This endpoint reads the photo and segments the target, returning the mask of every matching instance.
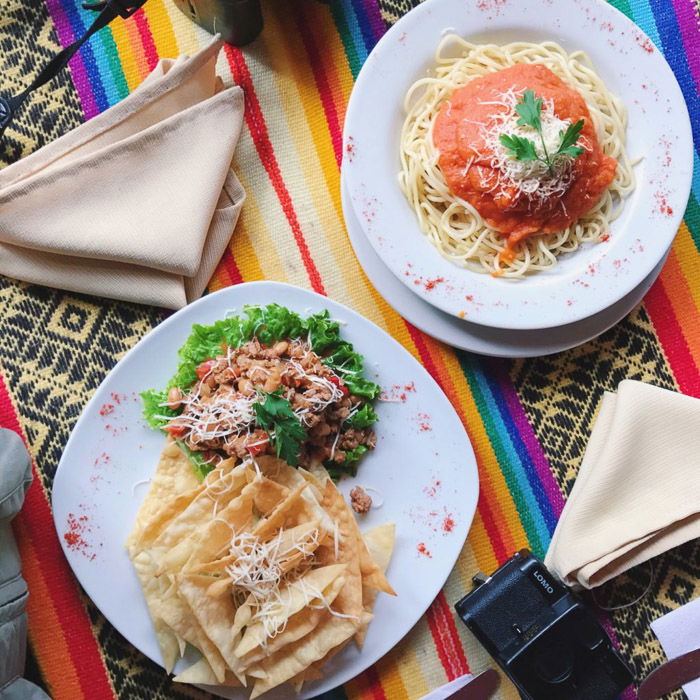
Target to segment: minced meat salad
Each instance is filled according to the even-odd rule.
[[[362,378],[362,360],[349,343],[340,338],[339,324],[331,320],[327,311],[304,319],[283,307],[274,304],[266,307],[245,307],[244,316],[226,319],[211,326],[195,326],[189,339],[179,351],[181,362],[176,375],[165,390],[144,392],[145,416],[150,425],[169,433],[189,456],[201,478],[223,459],[230,457],[241,459],[266,453],[276,454],[293,466],[309,467],[322,462],[336,479],[344,473],[354,473],[361,455],[375,446],[376,438],[371,426],[377,419],[370,403],[379,395],[379,386]]]

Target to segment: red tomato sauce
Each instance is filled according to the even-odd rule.
[[[531,234],[539,232],[550,233],[561,232],[593,207],[613,180],[617,165],[616,160],[602,153],[589,111],[582,97],[545,66],[533,64],[518,64],[473,80],[465,86],[456,90],[442,107],[435,121],[433,135],[434,144],[439,152],[439,166],[451,191],[474,206],[490,227],[507,236],[507,250],[512,251],[514,244]],[[494,149],[484,141],[484,131],[494,124],[494,120],[510,110],[504,105],[490,103],[502,101],[502,95],[513,88],[519,96],[526,90],[533,90],[536,96],[552,101],[555,116],[573,123],[584,118],[584,125],[578,141],[586,150],[573,161],[571,184],[563,195],[550,198],[544,201],[533,199],[505,183],[499,192],[489,192],[500,173],[490,164]],[[539,136],[533,131],[532,141],[539,146]]]

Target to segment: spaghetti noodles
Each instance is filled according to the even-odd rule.
[[[401,159],[400,186],[419,219],[421,229],[446,258],[469,269],[514,278],[553,266],[561,254],[574,251],[583,243],[601,240],[609,231],[609,224],[620,214],[624,198],[634,189],[634,178],[625,150],[626,110],[619,100],[609,92],[595,72],[588,56],[580,51],[570,54],[553,41],[540,44],[517,42],[502,46],[472,44],[454,35],[444,37],[436,52],[436,67],[433,75],[416,81],[408,91],[405,102],[406,117],[401,134]],[[507,246],[505,233],[488,225],[476,207],[449,187],[439,163],[440,153],[435,145],[434,130],[439,113],[455,92],[475,79],[518,64],[544,65],[583,98],[603,154],[618,161],[611,183],[587,212],[561,231],[528,235],[511,246]],[[518,97],[506,92],[500,105],[511,112]],[[509,165],[501,152],[500,165],[506,175]],[[522,180],[522,188],[525,192],[533,183]],[[556,187],[550,187],[552,197],[561,196]],[[545,112],[553,107],[545,101]],[[569,186],[564,172],[564,189]]]

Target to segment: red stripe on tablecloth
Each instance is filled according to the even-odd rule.
[[[60,620],[62,636],[65,640],[70,657],[43,666],[42,670],[56,700],[60,699],[65,670],[58,667],[68,664],[73,665],[85,698],[102,700],[115,697],[105,666],[86,611],[80,599],[77,586],[62,552],[55,529],[48,501],[42,486],[41,478],[33,464],[33,482],[26,495],[24,506],[14,523],[20,536],[20,553],[22,540],[26,538],[33,553],[32,557],[46,586],[53,609],[47,617],[54,617]],[[0,425],[14,431],[25,440],[12,402],[2,376],[0,376]],[[40,664],[43,658],[49,658],[53,649],[46,648],[42,641],[45,632],[47,643],[56,630],[40,630],[41,621],[30,617],[29,624],[31,637],[35,644],[35,651]]]
[[[159,58],[152,31],[151,31],[148,20],[143,8],[141,8],[132,16],[135,23],[139,34],[149,70],[152,71],[157,65]]]
[[[386,696],[383,688],[381,679],[376,669],[376,666],[370,666],[361,676],[368,694],[374,700],[392,700]]]
[[[644,303],[677,382],[680,390],[684,394],[695,397],[700,397],[700,373],[689,348],[661,279],[659,277],[645,297]]]
[[[313,260],[299,222],[288,190],[282,178],[279,166],[269,136],[267,128],[246,62],[240,50],[225,43],[225,52],[235,83],[244,90],[246,106],[245,111],[245,118],[261,161],[268,174],[292,231],[313,289],[320,294],[326,294],[319,272]]]
[[[231,251],[227,248],[220,262],[220,267],[223,267],[227,274],[230,280],[230,285],[240,284],[244,281],[243,277]]]
[[[441,591],[429,608],[426,614],[429,627],[435,643],[438,654],[449,681],[469,672],[469,668],[457,630],[443,591]]]
[[[329,83],[323,56],[317,44],[315,36],[302,3],[293,3],[296,25],[308,55],[321,101],[323,106],[338,167],[340,168],[342,159],[342,130],[332,90]]]

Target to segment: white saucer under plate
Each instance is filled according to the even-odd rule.
[[[588,318],[614,305],[645,282],[670,248],[686,206],[692,175],[692,138],[687,108],[676,79],[662,54],[631,20],[602,0],[426,0],[399,20],[379,41],[362,68],[349,101],[343,136],[343,173],[357,218],[376,254],[413,295],[455,317],[462,317],[486,326],[509,329],[542,329],[568,324]],[[609,90],[620,97],[628,109],[627,150],[631,159],[640,159],[634,169],[637,182],[634,192],[627,199],[621,216],[612,223],[608,242],[583,246],[576,252],[561,256],[556,267],[516,281],[468,271],[445,259],[420,231],[415,215],[398,186],[400,128],[404,118],[403,99],[410,85],[433,66],[435,50],[445,34],[453,33],[473,42],[556,41],[569,51],[586,50]]]
[[[598,336],[624,318],[642,299],[659,274],[668,254],[657,265],[649,276],[631,292],[605,310],[577,322],[547,329],[523,330],[513,330],[489,327],[457,318],[439,310],[411,291],[394,276],[378,256],[365,235],[350,203],[344,180],[341,185],[341,194],[345,223],[353,249],[364,271],[381,296],[402,316],[412,324],[429,335],[456,348],[490,356],[514,358],[536,357],[563,351],[582,344]]]
[[[462,549],[475,512],[479,489],[476,462],[469,438],[452,405],[426,370],[393,338],[354,311],[323,296],[278,282],[253,282],[229,287],[207,296],[178,311],[141,340],[111,371],[84,409],[64,450],[54,481],[52,497],[54,520],[67,561],[87,594],[116,629],[144,654],[162,666],[161,654],[139,583],[124,546],[165,442],[164,434],[144,426],[139,391],[165,386],[178,365],[177,350],[190,334],[193,323],[210,324],[232,312],[240,313],[244,305],[279,303],[305,316],[326,309],[342,324],[341,334],[365,357],[365,375],[382,386],[385,399],[377,401],[377,446],[360,464],[357,478],[341,480],[339,487],[346,495],[355,483],[372,488],[384,502],[361,518],[362,531],[386,522],[396,522],[396,544],[387,575],[398,596],[379,594],[363,650],[349,644],[323,668],[324,678],[304,687],[301,698],[309,698],[340,685],[369,667],[398,643],[423,614],[443,586]],[[226,698],[244,699],[250,694],[238,688],[215,687],[207,689]],[[265,700],[280,700],[294,696],[290,685],[265,694]],[[175,671],[188,665],[182,660]]]

